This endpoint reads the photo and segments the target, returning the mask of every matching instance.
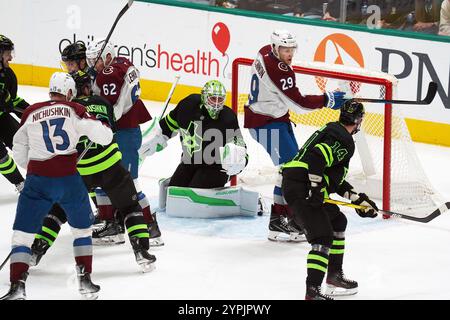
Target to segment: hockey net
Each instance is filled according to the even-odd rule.
[[[430,183],[426,176],[415,151],[406,123],[399,109],[389,104],[365,103],[366,114],[361,131],[355,136],[356,148],[355,154],[351,161],[348,180],[357,191],[367,193],[370,197],[382,200],[384,210],[391,210],[420,216],[435,208],[442,200]],[[394,99],[396,95],[397,79],[391,75],[361,68],[312,62],[295,62],[293,68],[296,74],[296,83],[303,95],[321,93],[338,89],[351,93],[354,97]],[[278,169],[273,165],[269,156],[262,146],[252,139],[247,129],[243,129],[250,157],[248,166],[237,178],[237,182],[255,187],[264,184],[275,184]],[[232,106],[234,111],[238,113],[242,127],[244,106],[247,102],[250,86],[251,66],[253,59],[238,58],[233,62],[232,81]],[[291,120],[295,125],[294,130],[300,148],[314,131],[327,123],[338,119],[339,111],[324,108],[319,110],[302,114],[291,113]]]

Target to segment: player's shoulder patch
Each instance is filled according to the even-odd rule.
[[[113,66],[109,66],[105,68],[104,68],[102,72],[103,74],[108,75],[112,74],[114,71],[114,70]]]
[[[289,70],[289,66],[283,62],[280,61],[278,64],[278,68],[282,71],[284,72],[288,72]]]

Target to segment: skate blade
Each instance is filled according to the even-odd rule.
[[[91,292],[89,293],[81,293],[83,299],[88,300],[97,300],[99,295],[98,292]]]
[[[333,297],[340,296],[347,296],[354,295],[358,292],[358,288],[353,288],[349,289],[338,287],[331,285],[327,284],[326,290],[326,294]]]
[[[164,242],[159,236],[158,238],[150,239],[149,238],[149,243],[150,247],[159,247],[164,246]]]
[[[140,263],[139,265],[141,268],[142,273],[148,273],[153,271],[157,268],[156,267],[154,263],[155,262],[150,263],[144,262],[146,263]]]
[[[111,246],[123,244],[125,243],[125,240],[120,238],[116,236],[105,236],[107,237],[97,238],[92,238],[92,245],[97,246]]]
[[[269,230],[268,239],[275,242],[293,242],[298,243],[307,241],[304,235],[296,234],[290,233],[292,234],[287,234],[282,232],[272,231]]]

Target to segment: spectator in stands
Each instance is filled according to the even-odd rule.
[[[437,34],[439,29],[439,25],[440,15],[442,0],[415,0],[415,10],[416,22],[412,29],[416,31],[424,33]]]
[[[215,2],[216,6],[220,7],[229,8],[236,8],[237,6],[237,0],[216,0]]]
[[[450,36],[450,0],[444,0],[442,4],[440,15],[440,23],[439,34],[442,35]]]

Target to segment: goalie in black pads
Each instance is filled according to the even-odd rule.
[[[357,282],[345,278],[342,268],[345,243],[346,218],[337,205],[324,203],[324,199],[331,193],[337,193],[355,203],[368,207],[364,209],[356,209],[357,213],[362,217],[376,218],[378,209],[376,205],[366,194],[355,192],[350,184],[345,180],[351,158],[356,150],[352,135],[356,134],[360,129],[364,114],[364,108],[361,103],[350,100],[344,104],[341,110],[339,121],[329,123],[314,133],[306,142],[293,159],[282,167],[282,188],[285,199],[294,213],[295,222],[304,229],[307,240],[312,246],[307,258],[306,299],[321,300],[331,299],[331,296],[356,294],[358,286]],[[327,294],[322,294],[320,288],[326,272]]]
[[[229,192],[215,188],[223,188],[231,176],[238,174],[244,169],[247,163],[247,157],[246,146],[240,130],[236,114],[229,108],[225,106],[226,90],[223,84],[216,80],[211,80],[204,85],[200,94],[191,94],[180,101],[176,107],[158,122],[144,141],[140,150],[141,159],[163,149],[167,144],[167,140],[180,132],[180,139],[183,151],[181,161],[171,178],[160,181],[160,207],[164,209],[167,189],[169,187],[167,199],[167,213],[172,216],[199,217],[203,218],[245,214],[250,215],[253,210],[255,215],[258,202],[257,193],[247,191],[240,188],[230,188]],[[231,203],[236,204],[234,209],[226,205],[220,203]],[[190,199],[184,203],[178,202],[181,198]],[[205,199],[214,201],[206,204]],[[251,203],[251,208],[247,207],[247,203]],[[201,198],[205,201],[196,202]]]

